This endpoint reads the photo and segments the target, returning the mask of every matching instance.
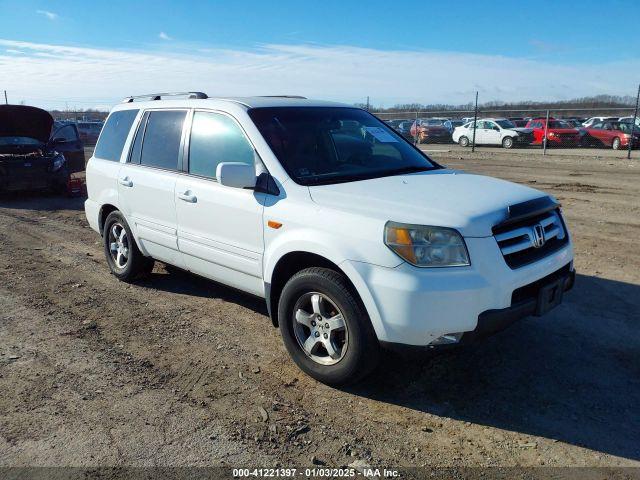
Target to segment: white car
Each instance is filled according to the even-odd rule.
[[[635,120],[635,122],[636,128],[640,126],[640,117],[628,116],[626,117],[621,117],[617,120],[622,123],[634,123]]]
[[[477,120],[475,131],[475,145],[500,145],[506,148],[512,148],[518,145],[528,145],[532,143],[534,138],[532,129],[516,127],[510,120],[503,118],[486,118]],[[464,147],[471,145],[474,139],[474,122],[472,121],[454,129],[452,136],[453,141]]]
[[[115,278],[129,282],[150,271],[156,259],[265,299],[273,325],[279,327],[286,348],[302,370],[324,383],[339,384],[354,382],[373,370],[384,348],[427,348],[468,342],[497,331],[526,315],[541,315],[559,304],[575,278],[572,243],[556,199],[540,191],[502,180],[451,170],[439,165],[370,113],[345,105],[290,97],[210,98],[199,92],[183,98],[162,94],[131,98],[112,109],[87,167],[86,216],[91,227],[102,236],[107,264]]]

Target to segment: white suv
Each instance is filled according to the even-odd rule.
[[[369,112],[345,105],[293,97],[209,98],[200,92],[182,98],[152,95],[148,101],[136,96],[115,107],[107,120],[87,169],[88,199],[84,205],[90,226],[102,235],[107,262],[114,276],[128,282],[151,270],[155,259],[264,298],[274,326],[279,326],[286,348],[302,370],[322,382],[339,385],[360,379],[374,368],[383,348],[426,348],[463,343],[497,331],[525,315],[540,315],[559,304],[574,280],[572,244],[556,200],[540,191],[493,178],[446,169],[436,163]]]

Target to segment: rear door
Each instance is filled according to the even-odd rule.
[[[127,162],[121,168],[118,180],[118,190],[121,209],[127,218],[142,251],[156,259],[182,267],[182,258],[178,251],[175,194],[175,185],[181,161],[183,130],[187,113],[186,109],[147,110],[142,117]]]
[[[67,124],[60,126],[55,124],[52,137],[55,150],[56,150],[64,155],[68,169],[70,173],[80,172],[85,170],[85,161],[84,146],[82,142],[76,125],[74,124]]]
[[[189,270],[225,284],[259,295],[265,295],[262,279],[262,257],[264,248],[262,218],[265,194],[253,190],[221,186],[216,179],[216,167],[222,162],[242,162],[261,168],[255,150],[240,126],[231,116],[220,112],[198,110],[193,113],[190,135],[186,136],[188,157],[185,167],[188,174],[180,176],[176,183],[175,196],[178,224],[178,245],[183,255],[185,267]]]

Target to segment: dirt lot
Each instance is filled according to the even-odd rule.
[[[418,359],[389,359],[366,384],[345,391],[326,387],[301,374],[288,358],[277,331],[271,327],[261,300],[158,264],[150,278],[134,286],[120,283],[108,273],[98,236],[86,226],[82,200],[30,195],[0,199],[0,465],[151,466],[168,465],[309,466],[314,462],[340,466],[359,460],[378,466],[439,465],[519,465],[640,466],[640,163],[621,159],[555,155],[545,158],[536,155],[452,151],[433,152],[434,159],[450,166],[501,177],[550,191],[561,200],[576,243],[578,281],[563,305],[544,318],[524,320],[503,333],[473,347]]]

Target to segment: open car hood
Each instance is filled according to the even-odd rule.
[[[33,138],[45,143],[49,140],[53,124],[53,117],[46,111],[36,107],[20,105],[0,105],[0,136],[19,136]]]

